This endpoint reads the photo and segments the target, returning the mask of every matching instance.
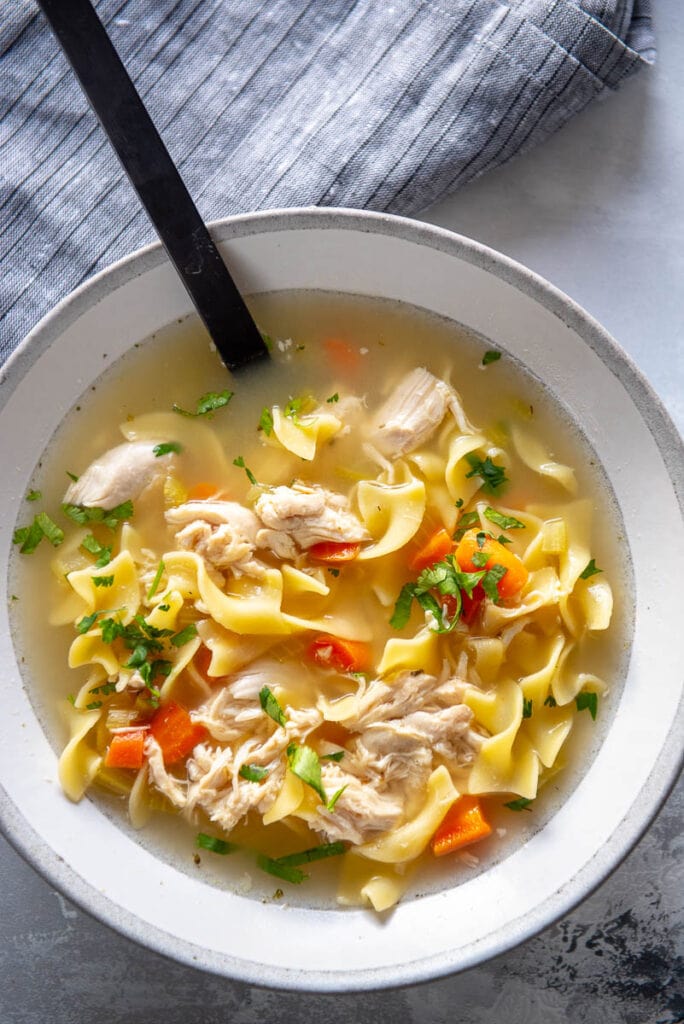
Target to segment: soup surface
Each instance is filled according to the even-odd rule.
[[[99,381],[66,420],[38,469],[16,540],[17,631],[42,719],[60,752],[59,775],[66,796],[78,801],[92,786],[165,856],[200,866],[209,880],[310,902],[321,896],[387,910],[407,891],[458,881],[522,843],[573,786],[600,735],[606,694],[622,675],[626,615],[607,580],[621,583],[622,550],[617,517],[593,456],[566,417],[511,359],[448,323],[399,304],[315,292],[257,296],[250,304],[272,347],[272,360],[229,380],[215,353],[190,323],[177,324],[132,351]]]

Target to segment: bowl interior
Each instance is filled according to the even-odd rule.
[[[57,792],[54,755],[25,691],[10,632],[7,570],[2,573],[0,652],[6,669],[0,682],[8,726],[0,754],[3,824],[10,838],[52,882],[104,921],[143,943],[191,964],[246,981],[288,988],[331,990],[403,984],[462,969],[506,949],[557,918],[602,880],[646,827],[675,777],[681,755],[675,730],[681,721],[683,639],[674,574],[664,574],[654,546],[653,515],[666,542],[668,565],[684,555],[681,509],[682,453],[676,432],[641,378],[601,328],[563,296],[524,269],[467,240],[397,218],[326,211],[299,211],[241,217],[216,225],[215,234],[244,293],[315,288],[402,300],[462,323],[521,361],[571,414],[600,458],[621,512],[633,568],[635,619],[629,667],[613,722],[591,766],[559,812],[517,852],[459,886],[400,904],[388,917],[378,918],[362,910],[339,911],[263,903],[235,893],[216,889],[162,861],[120,829],[91,801],[73,806]],[[66,413],[96,378],[135,343],[190,312],[189,302],[162,252],[153,246],[100,275],[59,306],[31,335],[4,370],[0,398],[0,431],[14,441],[0,452],[0,488],[6,512],[0,530],[5,568],[20,502],[37,461]]]

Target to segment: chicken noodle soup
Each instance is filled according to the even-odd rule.
[[[52,565],[49,617],[71,672],[67,738],[59,760],[59,778],[67,796],[78,801],[91,785],[122,793],[135,828],[169,810],[188,820],[206,857],[248,846],[255,867],[290,885],[302,884],[318,860],[338,861],[337,897],[384,911],[401,897],[414,864],[496,843],[501,811],[533,810],[540,788],[563,767],[568,738],[579,719],[596,719],[611,664],[610,649],[598,642],[610,625],[613,599],[582,473],[549,442],[545,418],[529,403],[507,356],[458,339],[411,312],[415,332],[433,332],[420,349],[394,346],[386,332],[398,311],[363,302],[364,328],[356,330],[356,306],[341,302],[334,333],[319,326],[323,300],[308,298],[315,328],[272,339],[272,366],[229,382],[210,351],[196,359],[187,337],[174,352],[190,378],[151,398],[142,393],[146,355],[133,353],[122,362],[118,384],[105,381],[88,403],[92,435],[77,448],[54,445],[44,495],[34,492],[36,514],[15,535],[27,587]],[[265,300],[264,320],[277,311],[300,299]],[[69,484],[50,502],[60,477]]]

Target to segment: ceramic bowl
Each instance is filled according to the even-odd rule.
[[[628,669],[611,724],[589,768],[560,810],[520,848],[464,884],[403,902],[389,915],[377,916],[365,910],[316,909],[267,902],[212,887],[156,857],[117,826],[88,798],[75,806],[62,796],[55,779],[56,755],[43,732],[22,679],[8,617],[7,567],[13,532],[31,473],[63,416],[95,378],[132,345],[190,310],[190,303],[161,248],[155,245],[124,259],[77,290],[42,321],[3,368],[0,390],[0,491],[2,495],[0,641],[3,741],[0,745],[1,817],[6,836],[51,883],[102,921],[131,938],[179,961],[247,982],[297,990],[346,991],[412,983],[464,969],[512,947],[556,920],[606,878],[646,829],[676,777],[681,759],[683,633],[680,577],[665,567],[684,563],[684,533],[679,497],[684,491],[684,460],[677,432],[646,382],[607,333],[572,301],[525,268],[479,244],[431,226],[383,215],[327,210],[297,210],[249,215],[215,223],[213,231],[243,292],[314,288],[400,299],[465,324],[523,362],[573,416],[600,457],[623,518],[635,583],[635,615]]]

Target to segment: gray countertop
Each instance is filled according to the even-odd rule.
[[[208,976],[140,948],[85,915],[52,889],[0,839],[0,869],[4,896],[0,927],[0,1020],[5,1024],[80,1024],[97,1016],[109,1024],[145,1020],[146,1024],[292,1022],[307,1018],[323,1022],[386,1021],[527,1024],[674,1024],[684,1021],[682,821],[684,785],[680,782],[642,842],[604,885],[563,920],[523,946],[460,975],[408,989],[359,995],[325,996],[270,992]],[[684,65],[684,24],[679,0],[660,0],[656,5],[659,59],[656,67],[627,82],[619,93],[588,109],[546,144],[477,181],[427,212],[424,219],[478,239],[530,266],[572,296],[613,333],[657,391],[679,428],[684,428]]]

